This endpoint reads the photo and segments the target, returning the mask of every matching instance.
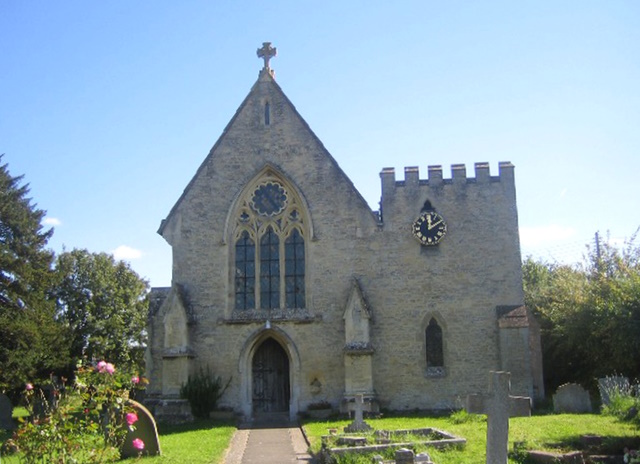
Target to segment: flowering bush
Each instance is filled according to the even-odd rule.
[[[75,384],[71,390],[67,388],[55,407],[49,405],[41,389],[35,387],[30,383],[26,383],[24,395],[25,404],[32,416],[27,420],[22,420],[20,426],[14,435],[12,445],[21,455],[21,461],[27,464],[38,463],[100,463],[113,461],[119,459],[120,449],[127,435],[128,430],[133,430],[138,419],[137,415],[127,403],[128,396],[133,383],[130,374],[123,372],[116,372],[114,365],[105,361],[100,361],[96,366],[78,366]],[[139,450],[144,450],[144,443],[140,440],[132,445]]]

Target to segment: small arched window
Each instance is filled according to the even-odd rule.
[[[444,371],[443,332],[435,318],[432,317],[425,331],[426,358],[427,372],[428,374],[437,375],[442,375]]]

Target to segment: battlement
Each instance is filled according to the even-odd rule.
[[[443,169],[441,165],[432,165],[428,166],[428,179],[420,179],[419,174],[419,168],[416,166],[404,167],[404,180],[396,180],[395,168],[389,167],[383,169],[380,174],[382,182],[382,189],[383,193],[390,188],[406,186],[421,185],[425,185],[436,186],[446,184],[473,183],[508,182],[514,182],[514,165],[510,162],[499,162],[499,176],[491,176],[489,163],[485,162],[478,162],[474,164],[475,173],[475,177],[467,177],[466,164],[451,164],[451,178],[443,178]]]

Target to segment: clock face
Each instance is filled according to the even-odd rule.
[[[413,223],[412,231],[414,236],[421,244],[430,246],[438,244],[446,234],[447,230],[447,226],[443,218],[437,213],[433,211],[429,211],[421,214]]]

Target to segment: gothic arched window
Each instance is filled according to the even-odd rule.
[[[235,247],[236,266],[235,281],[236,309],[247,309],[255,307],[255,245],[248,232],[244,231],[236,242]]]
[[[444,363],[443,342],[443,333],[441,328],[435,318],[432,317],[425,331],[426,357],[427,373],[430,374],[439,375],[443,374]]]
[[[293,308],[304,308],[305,286],[304,278],[305,274],[305,260],[304,241],[298,229],[294,229],[285,242],[285,282],[286,306]]]
[[[277,234],[273,231],[272,227],[268,227],[266,231],[261,238],[260,249],[260,307],[263,309],[272,309],[280,307],[280,253],[279,238]]]
[[[300,201],[295,193],[291,192],[274,176],[266,175],[249,189],[240,202],[235,218],[234,246],[235,252],[235,310],[306,308],[305,283],[305,226],[302,213],[303,209]]]

